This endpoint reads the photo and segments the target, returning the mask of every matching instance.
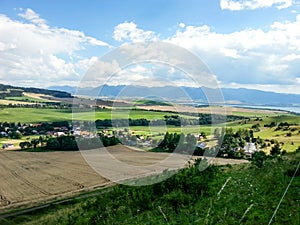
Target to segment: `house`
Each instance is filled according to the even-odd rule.
[[[3,131],[0,133],[2,137],[7,137],[9,135],[5,132]]]
[[[74,130],[73,133],[73,135],[78,136],[82,135],[81,134],[81,131],[79,130]]]
[[[248,142],[244,148],[245,152],[246,153],[248,153],[253,154],[256,150],[257,152],[257,149],[254,143]]]
[[[248,144],[247,142],[244,148],[245,152],[247,158],[251,158],[253,153],[260,150],[256,147],[255,143],[248,142]]]
[[[60,136],[64,136],[67,135],[63,132],[57,132],[57,136],[60,137]]]
[[[2,146],[3,149],[8,148],[14,148],[14,145],[9,143],[4,143]]]
[[[197,144],[196,147],[203,149],[207,147],[207,144],[205,142],[201,142]]]

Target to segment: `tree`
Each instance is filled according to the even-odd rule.
[[[60,148],[60,144],[58,140],[56,139],[58,138],[49,138],[51,139],[47,140],[46,146],[49,150],[50,149],[56,150]]]
[[[31,143],[34,149],[35,148],[36,148],[39,143],[40,143],[39,139],[33,139],[32,138]]]
[[[21,148],[22,149],[24,149],[26,146],[26,142],[20,142],[19,145]]]
[[[22,134],[21,133],[16,131],[11,131],[13,132],[9,133],[9,137],[13,139],[21,139],[22,138]]]
[[[21,149],[30,148],[32,147],[32,144],[30,142],[26,141],[24,142],[20,142],[19,145],[21,148]]]
[[[267,159],[267,155],[264,153],[266,152],[260,151],[256,152],[255,151],[253,155],[252,156],[252,164],[256,165],[259,169],[260,168],[264,165],[264,161]]]
[[[205,132],[202,131],[200,134],[205,140],[207,137],[205,133]]]
[[[39,139],[38,139],[42,147],[46,142],[46,138],[42,136],[39,136]]]
[[[281,149],[279,143],[275,143],[275,144],[271,149],[270,153],[272,156],[279,155],[281,151]]]

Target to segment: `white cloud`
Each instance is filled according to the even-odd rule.
[[[87,72],[86,71],[97,62],[98,58],[99,57],[92,56],[94,57],[84,59],[77,61],[77,63],[75,65],[77,69]]]
[[[292,53],[290,54],[289,54],[283,57],[282,60],[285,61],[292,61],[300,59],[300,54],[298,55],[297,55],[293,53]]]
[[[156,35],[153,31],[145,31],[141,29],[137,28],[137,26],[135,23],[131,22],[126,22],[119,24],[115,27],[113,37],[116,41],[135,42],[154,41],[158,39]]]
[[[94,46],[105,46],[110,47],[108,44],[102,41],[92,37],[86,37],[87,42],[91,45]]]
[[[234,59],[242,58],[241,57],[238,53],[236,49],[221,48],[220,51],[220,52],[224,54],[225,57],[230,57]]]
[[[299,67],[300,59],[300,15],[293,21],[275,22],[269,27],[262,29],[247,29],[229,33],[221,33],[214,30],[209,25],[195,26],[189,26],[179,22],[177,32],[166,41],[184,47],[197,54],[212,70],[223,84],[227,84],[233,81],[242,86],[247,85],[260,88],[269,87],[283,92],[284,88],[280,89],[280,85],[285,86],[289,91],[294,92],[300,84],[300,71]],[[78,52],[89,46],[98,46],[111,47],[106,43],[93,37],[86,36],[83,32],[61,28],[48,26],[44,19],[32,10],[27,9],[19,15],[28,21],[24,22],[13,20],[4,15],[0,15],[0,79],[4,84],[13,82],[18,85],[45,86],[52,84],[69,84],[76,83],[80,78],[98,59],[97,57],[83,58],[78,57]],[[148,67],[138,65],[122,70],[116,62],[109,63],[105,62],[94,65],[94,76],[87,82],[85,86],[95,86],[110,81],[113,85],[121,82],[129,84],[142,82],[146,85],[159,86],[163,84],[162,80],[154,76]],[[124,22],[115,27],[113,37],[116,41],[125,42],[131,42],[154,41],[159,39],[155,32],[142,30],[133,22]],[[181,52],[171,52],[167,55],[164,49],[147,47],[147,45],[139,45],[127,53],[129,61],[139,56],[138,60],[157,59],[168,62],[174,65],[180,65],[184,62],[178,61],[176,57]],[[165,70],[163,79],[167,79],[177,85],[193,85],[193,82],[177,78],[178,74],[174,68],[169,68]],[[272,6],[281,7],[285,5],[276,1],[265,1]],[[229,7],[244,8],[238,4]],[[108,76],[117,71],[120,72],[112,77]],[[123,49],[126,54],[126,46]],[[204,82],[209,83],[206,78]]]
[[[300,63],[300,15],[297,15],[295,21],[275,22],[268,28],[264,30],[260,29],[247,29],[225,34],[214,31],[207,25],[199,26],[187,26],[183,29],[179,29],[174,36],[166,40],[172,43],[186,48],[198,55],[214,72],[222,82],[228,83],[234,81],[241,83],[280,83],[287,84],[291,83],[294,78],[300,76],[299,61]]]
[[[77,70],[77,52],[84,49],[89,46],[99,46],[110,47],[107,43],[92,37],[87,36],[82,32],[65,28],[51,27],[46,24],[46,21],[31,9],[27,9],[24,13],[18,14],[28,22],[21,22],[0,14],[0,78],[1,82],[8,83],[14,82],[14,84],[22,85],[25,84],[35,86],[39,85],[45,87],[50,83],[58,81],[62,82],[78,80],[80,75]]]
[[[35,24],[40,25],[46,24],[46,21],[44,19],[40,18],[39,14],[38,14],[31,9],[26,9],[25,13],[23,13],[17,14],[21,17]]]
[[[266,8],[275,6],[278,9],[282,9],[287,8],[293,5],[294,1],[292,0],[221,0],[220,2],[220,6],[222,10],[229,10],[233,11],[246,10],[252,10],[262,8]]]
[[[180,24],[179,22],[179,27],[181,28],[185,28],[186,25],[185,24],[181,22]]]
[[[88,61],[82,63],[86,64],[84,65],[92,63],[91,64],[81,82],[80,85],[82,87],[95,87],[101,85],[110,83],[111,85],[111,81],[115,78],[115,74],[122,70],[121,69],[117,61],[114,60],[110,62],[102,61],[101,59],[97,59],[95,63],[96,58],[93,58]]]
[[[144,67],[138,64],[139,65],[135,65],[130,71],[133,73],[146,73],[147,71],[148,70]]]

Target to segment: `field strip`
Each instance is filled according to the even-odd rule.
[[[56,151],[58,152],[35,152],[13,151],[0,151],[0,175],[1,179],[0,186],[0,212],[6,211],[12,208],[36,205],[52,199],[71,197],[80,193],[97,189],[105,186],[110,185],[114,182],[126,182],[130,179],[135,179],[140,178],[154,174],[158,174],[167,169],[170,170],[178,168],[178,160],[183,160],[184,156],[175,154],[169,161],[163,162],[169,157],[169,153],[159,153],[140,151],[120,145],[106,148],[110,154],[110,156],[99,149],[89,151],[91,155],[95,167],[93,168],[87,163],[80,152]],[[246,161],[235,161],[223,159],[216,159],[213,164],[222,164],[243,163]],[[118,162],[123,163],[126,167],[119,166]],[[99,173],[95,172],[100,169]],[[103,169],[107,174],[103,173]]]
[[[25,178],[23,177],[13,170],[4,165],[1,166],[4,167],[6,171],[9,171],[12,175],[26,184],[32,188],[40,192],[45,195],[50,195],[50,193],[46,191],[45,191]],[[8,157],[8,156],[3,154],[3,155],[6,159],[13,160]]]

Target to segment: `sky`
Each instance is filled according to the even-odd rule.
[[[286,93],[300,93],[300,0],[150,0],[146,1],[134,0],[91,0],[87,1],[29,0],[0,0],[0,83],[23,86],[46,87],[56,85],[66,85],[77,86],[92,65],[103,56],[123,46],[144,42],[158,41],[172,44],[186,49],[199,58],[210,70],[220,87],[237,88],[247,88]],[[102,64],[106,75],[119,69],[119,73],[113,84],[135,84],[155,86],[159,83],[168,85],[164,78],[169,77],[177,85],[195,86],[192,81],[182,79],[182,72],[171,66],[135,64],[123,69],[115,62],[110,65]],[[101,78],[93,85],[101,85]],[[146,77],[148,82],[142,82]]]

